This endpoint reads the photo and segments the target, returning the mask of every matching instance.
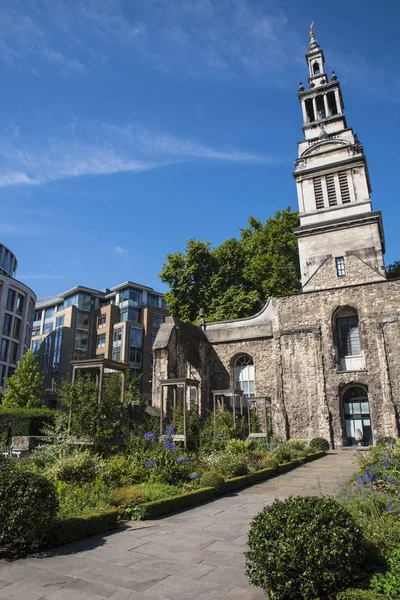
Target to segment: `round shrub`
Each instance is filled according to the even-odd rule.
[[[325,438],[317,437],[311,440],[309,445],[310,449],[311,449],[316,452],[321,451],[328,451],[330,447],[329,443]]]
[[[270,453],[263,451],[253,451],[248,453],[247,459],[248,465],[256,470],[260,470],[270,468],[276,468],[278,465],[278,461]]]
[[[261,587],[273,600],[294,600],[316,598],[332,598],[334,593],[353,583],[357,575],[362,554],[363,542],[362,534],[350,514],[331,498],[303,497],[290,497],[283,502],[276,500],[253,519],[249,534],[249,550],[246,554],[246,573],[251,584]]]
[[[83,451],[75,451],[69,455],[63,456],[55,461],[51,469],[51,476],[60,481],[67,482],[76,482],[80,483],[94,481],[99,473],[101,468],[102,460],[95,455],[91,454],[87,449]]]
[[[20,468],[7,466],[3,462],[0,467],[0,548],[5,550],[9,556],[13,556],[37,549],[43,544],[52,527],[53,522],[58,510],[58,503],[54,486],[51,482],[42,476],[33,472],[24,471]]]
[[[225,482],[223,476],[219,473],[215,471],[209,471],[204,474],[201,478],[200,483],[200,487],[211,487],[217,489],[222,488]]]
[[[351,588],[353,589],[348,589],[341,592],[336,596],[336,600],[384,600],[388,597],[372,590],[367,590],[359,589]]]
[[[237,455],[226,453],[221,453],[215,457],[211,465],[212,469],[218,472],[225,478],[232,478],[245,475],[249,473],[249,469],[246,456],[242,455]]]
[[[236,439],[232,439],[227,442],[226,447],[226,452],[231,454],[238,455],[242,455],[247,453],[249,449],[248,445],[245,440]]]
[[[392,446],[396,443],[396,439],[390,436],[386,436],[384,437],[378,437],[375,442],[376,447]]]
[[[126,508],[140,503],[148,501],[150,498],[146,495],[145,491],[136,488],[132,486],[127,487],[123,487],[112,490],[110,497],[110,503],[114,506],[122,508]]]

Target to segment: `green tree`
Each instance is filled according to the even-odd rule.
[[[387,279],[391,279],[400,278],[400,261],[395,261],[395,262],[391,264],[386,267],[386,273]]]
[[[214,249],[210,243],[192,239],[188,241],[185,251],[167,255],[167,260],[160,275],[161,279],[170,286],[170,290],[166,295],[169,311],[175,316],[187,321],[197,322],[199,308],[204,308],[208,321],[239,318],[250,316],[262,308],[268,297],[291,294],[298,290],[300,274],[297,241],[292,229],[298,225],[298,214],[289,208],[278,212],[264,223],[250,216],[247,227],[241,230],[240,238],[230,238]]]
[[[40,364],[29,349],[23,356],[20,362],[18,362],[14,375],[8,378],[6,387],[1,406],[4,408],[34,408],[43,406],[42,398],[43,388],[43,377],[40,371]]]

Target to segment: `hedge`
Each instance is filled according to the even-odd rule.
[[[56,519],[45,545],[46,548],[53,548],[103,533],[107,531],[113,530],[118,528],[119,516],[119,511],[116,509],[111,509],[105,512],[94,512],[84,517],[80,517],[65,519]]]
[[[213,499],[213,498],[224,494],[233,492],[243,488],[269,479],[275,476],[289,471],[299,466],[304,463],[311,462],[324,456],[325,452],[320,451],[304,458],[286,463],[275,468],[264,469],[257,472],[227,480],[222,488],[204,488],[176,496],[156,501],[144,503],[137,506],[136,514],[136,518],[145,520],[158,518],[170,513],[193,507]]]
[[[55,410],[44,408],[35,408],[29,409],[25,408],[9,409],[2,409],[0,405],[0,445],[4,445],[7,443],[8,431],[8,424],[12,423],[11,436],[37,436],[41,435],[43,427],[54,422]]]

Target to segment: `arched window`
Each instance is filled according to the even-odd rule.
[[[234,368],[235,382],[235,388],[243,390],[243,397],[245,400],[249,397],[255,397],[254,365],[253,359],[248,355],[242,355],[237,358],[235,362]]]
[[[364,358],[361,346],[361,341],[359,327],[359,320],[357,311],[352,308],[348,307],[339,310],[336,314],[335,319],[335,330],[337,345],[337,350],[338,360],[341,370],[356,370],[365,368]]]
[[[316,62],[313,65],[313,74],[315,75],[320,73],[320,69],[319,64],[320,63]]]
[[[347,389],[343,395],[343,402],[347,441],[348,445],[361,444],[367,446],[373,443],[371,422],[369,402],[367,392],[362,388],[358,386],[352,386]]]

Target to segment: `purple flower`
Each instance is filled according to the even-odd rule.
[[[393,484],[397,483],[397,479],[393,478],[389,476],[387,476],[386,481],[389,483],[393,483]]]
[[[200,471],[196,471],[196,472],[189,474],[189,478],[192,480],[194,480],[198,479],[201,475]]]
[[[184,464],[191,461],[189,456],[185,456],[181,458],[177,458],[176,460],[178,464]]]
[[[382,466],[385,470],[388,469],[388,460],[389,460],[388,458],[384,458],[382,461]]]
[[[365,481],[365,480],[364,476],[361,476],[357,478],[357,485],[364,485]]]
[[[153,432],[149,431],[144,434],[144,439],[147,441],[154,440],[156,439],[156,435]]]
[[[155,463],[154,459],[145,459],[144,462],[144,466],[147,468],[153,468],[155,464]]]
[[[165,434],[170,436],[176,434],[177,430],[177,429],[174,425],[170,424],[172,425],[167,425],[165,431],[167,433]]]
[[[387,509],[387,513],[388,511],[389,513],[393,511],[394,510],[393,507],[388,507]]]
[[[175,450],[176,448],[176,444],[172,441],[166,441],[168,442],[164,443],[164,449],[169,450]]]

